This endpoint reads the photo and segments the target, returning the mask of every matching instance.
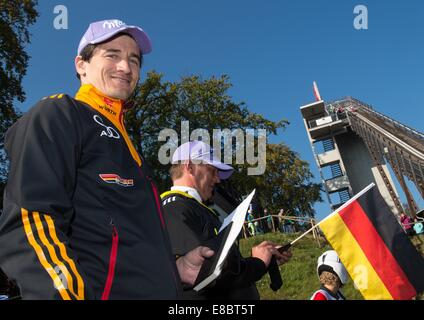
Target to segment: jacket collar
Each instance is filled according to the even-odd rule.
[[[90,84],[83,84],[80,88],[76,95],[76,99],[86,103],[98,111],[105,116],[115,124],[116,123],[120,124],[122,119],[124,108],[124,101],[119,99],[112,98],[107,96]]]
[[[190,187],[184,186],[174,186],[170,188],[172,191],[176,190],[185,192],[189,194],[191,196],[195,198],[198,202],[203,203],[201,197],[196,189]]]
[[[85,84],[80,87],[76,95],[75,99],[83,102],[91,107],[97,111],[105,117],[118,129],[125,141],[133,158],[140,167],[142,162],[140,157],[132,143],[126,131],[123,121],[123,115],[125,111],[125,105],[123,100],[112,98],[107,96],[90,84]]]

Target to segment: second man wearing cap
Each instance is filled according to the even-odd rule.
[[[180,146],[173,154],[172,165],[170,172],[173,183],[171,190],[162,194],[162,198],[164,210],[164,218],[170,238],[173,252],[177,258],[195,248],[206,243],[215,237],[221,223],[215,212],[204,203],[212,198],[215,185],[222,180],[229,178],[233,171],[232,167],[223,163],[216,159],[211,148],[202,141],[191,141]],[[255,284],[267,271],[272,255],[275,254],[280,264],[287,262],[291,255],[290,253],[279,254],[273,243],[266,241],[252,248],[252,256],[244,259],[235,245],[231,249],[227,260],[226,267],[222,274],[214,284],[198,292],[194,291],[191,285],[184,284],[183,299],[259,299],[259,294]]]

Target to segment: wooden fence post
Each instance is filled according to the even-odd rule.
[[[317,243],[319,248],[321,248],[320,237],[318,232],[317,229],[313,229],[313,233],[314,239],[315,239]],[[314,220],[315,219],[311,218],[311,227],[314,227]]]
[[[245,229],[246,223],[243,223],[243,233],[244,239],[247,239],[246,228]]]
[[[312,231],[313,234],[313,238],[316,239],[316,231],[314,228]],[[311,227],[314,227],[313,219],[311,217],[310,224],[311,222]]]

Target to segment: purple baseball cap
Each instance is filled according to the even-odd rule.
[[[219,161],[214,155],[214,150],[208,145],[201,141],[191,141],[183,144],[176,149],[173,155],[172,160],[172,164],[175,164],[185,160],[194,160],[194,163],[201,163],[208,164],[218,169],[218,173],[220,180],[224,180],[229,178],[233,174],[234,168],[230,166]]]
[[[148,36],[140,27],[136,26],[130,26],[119,20],[115,19],[109,20],[104,20],[91,23],[80,41],[78,48],[78,56],[81,52],[88,44],[95,44],[100,43],[109,39],[115,35],[119,33],[126,33],[130,35],[134,38],[137,43],[140,50],[143,55],[149,53],[152,49],[150,40]]]

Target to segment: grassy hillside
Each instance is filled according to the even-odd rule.
[[[303,238],[292,247],[293,256],[289,263],[280,267],[283,281],[283,285],[281,289],[274,293],[269,287],[269,276],[265,275],[257,284],[262,299],[271,300],[299,300],[310,299],[311,295],[320,287],[316,271],[317,258],[326,250],[331,250],[330,246],[321,239],[321,249],[314,238],[310,235]],[[243,256],[250,256],[250,251],[251,247],[265,240],[269,240],[278,243],[284,244],[296,238],[299,234],[287,235],[280,233],[269,233],[267,234],[240,240],[240,246]],[[361,294],[354,288],[352,280],[350,278],[348,282],[341,290],[348,300],[363,300]],[[422,254],[424,251],[424,236],[413,238],[414,244],[420,249]]]

